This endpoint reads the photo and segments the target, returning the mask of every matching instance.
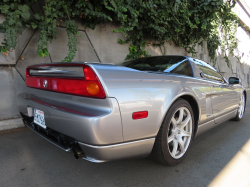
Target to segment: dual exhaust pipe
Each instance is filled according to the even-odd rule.
[[[72,151],[74,155],[75,158],[78,159],[84,157],[85,157],[85,155],[81,148],[79,147],[81,146],[74,146],[73,148],[72,146]]]

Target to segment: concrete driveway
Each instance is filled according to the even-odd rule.
[[[173,167],[160,165],[156,162],[146,158],[141,159],[121,161],[99,164],[92,163],[82,160],[76,160],[72,154],[65,153],[29,130],[25,130],[8,134],[0,134],[0,187],[31,186],[89,186],[106,186],[110,187],[115,186],[119,187],[128,186],[172,186],[182,186],[187,187],[202,186],[250,186],[250,99],[249,99],[244,117],[240,122],[228,121],[200,136],[195,139],[185,160],[180,164]]]

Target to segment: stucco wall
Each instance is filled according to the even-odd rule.
[[[24,91],[25,90],[24,77],[26,67],[33,64],[58,62],[64,59],[68,51],[67,46],[67,34],[63,23],[59,23],[61,24],[57,29],[57,40],[55,40],[51,43],[48,43],[49,56],[44,58],[39,57],[37,53],[37,46],[39,31],[30,29],[24,31],[22,35],[18,37],[18,44],[15,50],[14,50],[7,56],[0,54],[0,120],[8,119],[18,117],[19,115],[16,102],[16,95]],[[77,54],[73,61],[81,61],[118,64],[122,63],[129,52],[129,44],[122,45],[117,43],[118,38],[124,39],[123,34],[110,32],[117,27],[111,23],[101,24],[96,27],[95,30],[92,30],[79,23],[79,32],[81,36],[78,40]],[[239,76],[242,80],[244,86],[249,87],[249,73],[250,66],[238,63],[236,58],[231,57],[232,68],[228,68],[223,57],[218,54],[218,59],[215,67],[227,78],[231,76]],[[188,55],[184,49],[177,47],[171,43],[165,43],[166,55]],[[208,62],[210,61],[206,47],[206,42],[204,42],[204,49],[200,46],[196,46],[196,57]],[[159,55],[164,55],[164,51],[158,47],[147,46],[146,49],[152,56]],[[4,20],[4,16],[0,14],[0,23]],[[0,34],[0,42],[3,40],[4,34]]]

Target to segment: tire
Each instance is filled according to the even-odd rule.
[[[193,138],[194,130],[194,117],[192,109],[190,105],[186,100],[182,99],[177,99],[172,105],[168,111],[165,117],[157,135],[156,138],[153,149],[151,153],[150,158],[151,158],[165,165],[176,165],[180,163],[185,157],[191,144]]]
[[[246,103],[245,99],[245,95],[244,92],[242,92],[240,98],[239,109],[237,111],[236,117],[232,119],[235,121],[240,121],[242,118],[244,114],[245,110]]]

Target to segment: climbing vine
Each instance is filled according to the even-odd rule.
[[[240,21],[236,15],[231,11],[231,7],[229,3],[225,3],[222,7],[221,11],[216,14],[216,19],[211,24],[215,27],[211,30],[211,34],[207,39],[209,54],[211,58],[214,62],[215,64],[216,58],[216,51],[219,47],[224,57],[226,62],[229,68],[230,64],[228,56],[230,55],[234,55],[234,51],[237,47],[237,41],[236,34],[238,26],[240,23]]]
[[[77,49],[78,28],[75,20],[78,20],[93,30],[98,23],[111,22],[120,27],[112,32],[121,33],[127,38],[124,40],[118,39],[118,43],[122,44],[126,43],[130,43],[129,53],[125,59],[132,59],[149,56],[149,53],[145,49],[146,45],[152,45],[164,47],[165,42],[169,42],[186,49],[187,53],[195,54],[195,46],[204,40],[208,41],[208,48],[211,59],[215,61],[216,55],[216,51],[219,47],[226,57],[234,51],[237,46],[237,42],[235,34],[239,23],[237,16],[231,10],[235,5],[235,0],[133,0],[48,0],[4,0],[0,2],[0,10],[6,17],[5,21],[0,25],[0,32],[5,32],[5,38],[0,47],[0,52],[7,53],[15,48],[17,41],[17,33],[21,34],[24,27],[28,28],[37,29],[40,31],[37,51],[40,57],[44,57],[49,55],[47,44],[56,38],[56,27],[64,21],[68,37],[68,46],[69,50],[68,54],[63,61],[72,61],[75,56]],[[156,43],[148,42],[148,37]],[[38,5],[40,5],[38,11],[34,11]]]

